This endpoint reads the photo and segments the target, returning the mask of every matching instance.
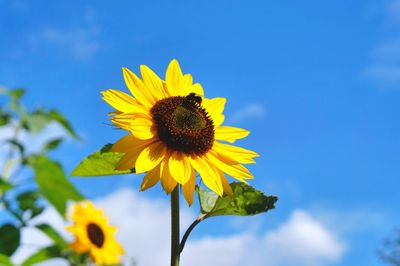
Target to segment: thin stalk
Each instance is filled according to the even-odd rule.
[[[198,224],[205,219],[206,216],[203,215],[203,216],[198,217],[189,227],[186,231],[181,241],[179,248],[179,249],[180,254],[183,250],[186,242],[189,236],[192,231],[196,226]]]
[[[171,194],[171,266],[179,266],[180,252],[180,248],[179,244],[180,240],[180,232],[179,225],[180,221],[179,214],[179,186],[176,186],[176,187]]]

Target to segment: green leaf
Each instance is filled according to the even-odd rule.
[[[14,139],[7,140],[8,144],[9,143],[16,148],[17,148],[20,153],[20,154],[24,154],[24,150],[25,150],[24,146],[18,141]]]
[[[18,247],[20,243],[20,232],[18,228],[11,224],[6,224],[0,227],[0,253],[5,255],[10,256],[13,254]]]
[[[0,110],[0,126],[4,126],[8,124],[11,120],[11,115],[5,112],[1,109]]]
[[[3,266],[13,266],[13,264],[9,257],[6,256],[2,254],[0,254],[0,265]]]
[[[35,226],[40,230],[52,240],[59,248],[63,249],[67,247],[68,245],[68,244],[64,239],[54,228],[47,224],[40,224]]]
[[[73,176],[80,176],[84,177],[91,176],[102,176],[111,175],[126,174],[133,173],[135,170],[123,170],[125,171],[114,170],[117,164],[124,155],[123,153],[119,153],[111,152],[110,151],[112,144],[107,144],[100,150],[92,154],[87,157],[75,168],[71,174]]]
[[[50,246],[41,249],[26,259],[21,265],[22,266],[31,266],[40,262],[42,262],[50,259],[62,257],[62,252],[59,247],[55,246]]]
[[[52,120],[50,116],[43,110],[39,109],[29,114],[27,114],[23,117],[24,123],[26,127],[32,134],[36,134],[42,131]]]
[[[235,182],[230,184],[233,191],[233,196],[231,197],[226,195],[219,197],[216,193],[207,191],[200,187],[197,188],[202,213],[206,218],[215,216],[228,215],[233,215],[246,216],[259,214],[275,208],[275,204],[278,198],[274,196],[267,196],[262,192],[257,190],[251,186],[244,183]]]
[[[47,142],[43,148],[44,151],[47,151],[56,149],[60,144],[63,140],[62,138],[56,138],[52,140],[51,139],[48,143]]]
[[[76,133],[68,121],[62,114],[55,110],[51,110],[48,112],[49,118],[50,116],[52,120],[57,122],[62,126],[63,126],[66,131],[74,138],[79,140],[80,138]]]
[[[40,196],[38,192],[36,191],[27,191],[18,195],[17,198],[16,198],[19,203],[19,208],[24,211],[31,209],[36,207],[36,202],[37,200]]]
[[[20,88],[19,89],[9,90],[8,92],[9,96],[10,96],[15,99],[18,100],[25,94],[25,90]]]
[[[69,200],[80,201],[84,199],[80,192],[76,189],[74,185],[69,181],[60,165],[56,162],[52,161],[43,155],[37,155],[39,156],[30,157],[28,162],[33,168],[35,172],[35,178],[41,193],[56,209],[64,217],[66,209],[66,205]]]
[[[51,110],[47,111],[42,109],[38,109],[33,112],[24,116],[23,119],[27,128],[31,133],[35,134],[39,132],[45,128],[50,122],[56,122],[62,126],[66,131],[69,134],[76,139],[80,139],[66,118],[62,114],[55,110]]]
[[[12,189],[14,186],[9,182],[3,178],[0,177],[0,195],[7,191],[8,190]]]

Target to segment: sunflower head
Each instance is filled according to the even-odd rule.
[[[96,209],[94,205],[89,201],[84,201],[74,205],[72,212],[72,218],[73,224],[66,229],[75,236],[75,241],[71,244],[71,248],[78,253],[84,253],[88,252],[95,263],[99,265],[109,265],[118,264],[120,261],[120,257],[124,252],[122,247],[115,238],[116,227],[109,225],[107,219],[104,215],[101,209]]]
[[[122,138],[113,145],[112,151],[125,153],[115,169],[124,170],[135,168],[136,173],[146,173],[141,186],[141,191],[153,186],[159,181],[167,193],[171,192],[179,183],[189,205],[193,202],[193,195],[196,182],[196,172],[199,174],[204,184],[219,195],[232,193],[225,174],[244,182],[254,177],[243,164],[255,162],[253,158],[259,156],[255,152],[228,144],[245,137],[250,133],[245,129],[227,126],[222,126],[224,119],[223,111],[226,100],[222,98],[209,99],[205,97],[202,86],[198,83],[194,83],[191,74],[183,74],[177,60],[172,60],[168,66],[164,80],[160,79],[151,69],[144,65],[140,66],[141,78],[126,68],[123,69],[125,82],[132,96],[120,91],[111,89],[103,92],[103,99],[116,109],[111,118],[114,125],[128,131],[128,135]]]

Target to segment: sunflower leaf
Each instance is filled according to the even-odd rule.
[[[262,213],[275,208],[275,204],[278,198],[274,196],[268,196],[251,186],[244,183],[235,182],[230,184],[233,191],[233,196],[231,197],[226,195],[219,197],[213,192],[208,191],[200,187],[197,188],[200,203],[201,211],[205,218],[217,216],[228,215],[248,216]]]
[[[41,249],[32,255],[27,258],[21,265],[22,266],[28,266],[37,264],[37,263],[45,261],[54,258],[62,257],[62,252],[59,247],[55,246],[50,246]]]
[[[9,256],[11,256],[15,251],[18,247],[20,243],[20,230],[15,226],[11,224],[5,224],[0,227],[0,253]]]
[[[28,159],[28,163],[31,165],[35,172],[35,178],[39,188],[40,193],[51,203],[62,216],[66,215],[65,214],[67,202],[70,200],[76,201],[80,201],[84,199],[80,193],[75,187],[68,179],[65,174],[62,168],[58,163],[53,161],[42,155],[37,156],[33,156]]]
[[[80,162],[80,164],[72,171],[71,176],[79,176],[83,177],[96,176],[102,176],[122,174],[126,174],[133,173],[135,170],[126,170],[122,171],[118,170],[114,170],[117,164],[124,155],[123,153],[116,153],[110,151],[112,144],[108,144],[98,151],[97,151],[90,155]]]

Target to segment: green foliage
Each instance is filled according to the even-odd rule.
[[[113,175],[133,173],[134,171],[133,169],[124,171],[114,170],[117,164],[124,154],[120,153],[111,152],[110,150],[113,144],[107,144],[101,149],[92,154],[87,157],[75,168],[71,174],[73,176],[80,176],[84,177],[91,176],[100,176]]]
[[[16,199],[18,201],[19,207],[21,213],[25,212],[29,212],[29,218],[33,218],[39,215],[43,212],[44,208],[43,207],[38,205],[38,201],[41,195],[36,191],[27,191],[18,195]],[[27,215],[21,215],[21,217],[25,217],[25,219]]]
[[[205,218],[224,215],[233,215],[246,216],[259,214],[275,208],[275,204],[278,198],[274,196],[267,196],[262,192],[244,183],[235,182],[230,184],[234,194],[232,197],[226,195],[219,197],[213,192],[207,191],[201,187],[197,187],[198,194],[200,203],[201,211]]]
[[[43,232],[46,235],[60,248],[65,248],[69,245],[68,244],[60,234],[53,228],[50,225],[46,224],[38,224],[40,225],[36,225],[36,228]]]
[[[0,195],[1,195],[5,192],[13,188],[14,186],[9,182],[3,178],[0,177]]]
[[[0,265],[3,266],[13,266],[13,264],[8,256],[6,256],[2,254],[0,254]]]
[[[45,199],[64,217],[68,200],[80,201],[84,198],[68,179],[60,164],[46,156],[48,152],[58,148],[63,138],[50,139],[41,149],[34,154],[27,154],[25,144],[19,138],[20,133],[31,134],[41,133],[50,123],[54,122],[60,125],[73,137],[78,139],[77,135],[70,124],[64,116],[56,110],[39,108],[29,111],[22,105],[21,101],[25,91],[21,89],[11,90],[0,88],[0,94],[7,95],[9,100],[8,105],[0,107],[0,126],[7,126],[14,131],[12,137],[4,142],[6,148],[2,150],[7,158],[0,175],[0,203],[3,207],[3,211],[8,213],[15,221],[0,226],[0,265],[8,266],[13,264],[9,258],[22,243],[20,243],[20,231],[31,224],[31,220],[42,213],[45,205],[42,199]],[[53,228],[47,224],[40,224],[35,227],[54,242],[48,247],[42,249],[29,257],[22,265],[26,266],[35,264],[53,258],[61,257],[66,259],[73,265],[86,265],[85,256],[76,254],[68,248],[68,242]],[[26,190],[24,186],[25,181],[33,180],[26,175],[28,167],[33,168],[37,189]]]
[[[7,256],[11,256],[15,251],[18,247],[20,243],[20,232],[19,228],[18,228],[12,224],[7,223],[0,227],[0,253],[5,255]]]
[[[57,246],[51,246],[40,249],[36,252],[26,259],[21,265],[22,266],[30,266],[40,262],[55,258],[62,257],[62,253],[61,249]]]
[[[62,126],[73,138],[79,139],[79,137],[74,130],[66,118],[62,114],[55,110],[51,110],[47,111],[43,109],[37,109],[31,113],[27,114],[23,117],[23,121],[24,127],[28,129],[31,133],[36,134],[40,132],[51,122],[56,122]]]
[[[44,197],[51,203],[63,217],[65,213],[68,200],[79,201],[85,199],[80,193],[68,179],[60,165],[43,155],[40,155],[29,158],[28,162],[33,168],[35,172],[35,179],[39,187],[39,190]]]
[[[3,126],[8,125],[11,120],[11,115],[5,112],[1,109],[0,110],[0,127]]]
[[[61,144],[63,140],[62,138],[56,138],[51,140],[47,143],[46,143],[42,150],[44,151],[42,152],[46,152],[52,150],[53,150],[59,147],[60,143]]]

